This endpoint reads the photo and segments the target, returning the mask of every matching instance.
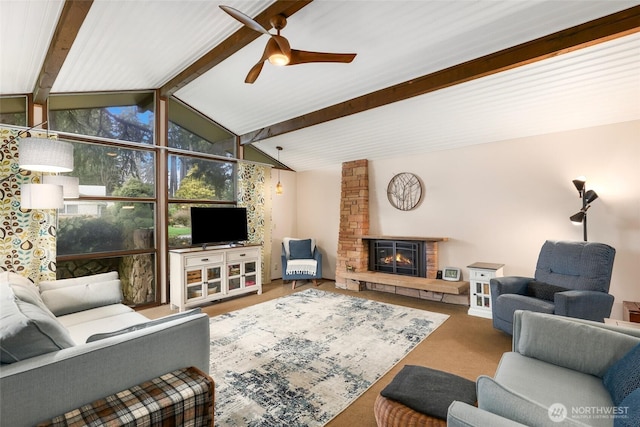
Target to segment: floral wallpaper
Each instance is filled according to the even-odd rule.
[[[40,176],[29,171],[20,170],[18,163],[18,141],[17,136],[20,130],[0,127],[0,217],[2,222],[0,229],[0,270],[15,272],[31,279],[36,283],[42,280],[54,280],[56,276],[56,209],[39,210],[20,208],[20,185],[40,182]],[[30,131],[31,136],[47,137],[45,133]]]
[[[270,269],[265,267],[271,265],[271,227],[270,166],[268,166],[245,162],[239,162],[238,167],[238,185],[237,194],[238,206],[247,207],[248,219],[249,242],[262,245],[262,283],[270,283],[271,279],[270,274]]]

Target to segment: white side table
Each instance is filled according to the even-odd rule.
[[[477,262],[468,266],[469,270],[470,292],[470,307],[467,314],[492,319],[490,281],[490,279],[503,276],[503,264]]]

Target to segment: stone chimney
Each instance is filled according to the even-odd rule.
[[[368,271],[368,245],[363,242],[362,237],[369,234],[369,195],[368,162],[366,159],[342,163],[341,201],[340,206],[340,218],[336,267],[336,287],[351,289],[349,285],[350,280],[344,277],[344,273],[348,270],[358,272]]]

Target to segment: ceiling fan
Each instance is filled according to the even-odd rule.
[[[266,60],[275,65],[279,66],[318,62],[350,63],[355,58],[356,54],[311,52],[292,49],[287,39],[280,35],[280,31],[286,26],[287,22],[286,17],[281,14],[273,16],[270,20],[271,26],[277,30],[277,34],[272,34],[260,24],[245,14],[229,6],[219,5],[220,8],[234,18],[249,28],[253,30],[270,36],[261,59],[250,70],[245,80],[245,83],[253,84],[259,75]]]

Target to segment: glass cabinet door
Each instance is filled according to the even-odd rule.
[[[231,290],[241,289],[241,263],[235,263],[233,264],[228,264],[227,267],[228,288],[231,292]]]
[[[256,261],[253,261],[244,263],[245,270],[244,279],[246,288],[247,287],[253,286],[257,285],[257,265]]]
[[[207,294],[208,296],[217,294],[221,292],[222,276],[222,266],[216,266],[212,267],[206,267],[207,285]]]
[[[197,268],[199,269],[186,270],[186,301],[197,299],[203,297],[203,273],[202,268]]]

